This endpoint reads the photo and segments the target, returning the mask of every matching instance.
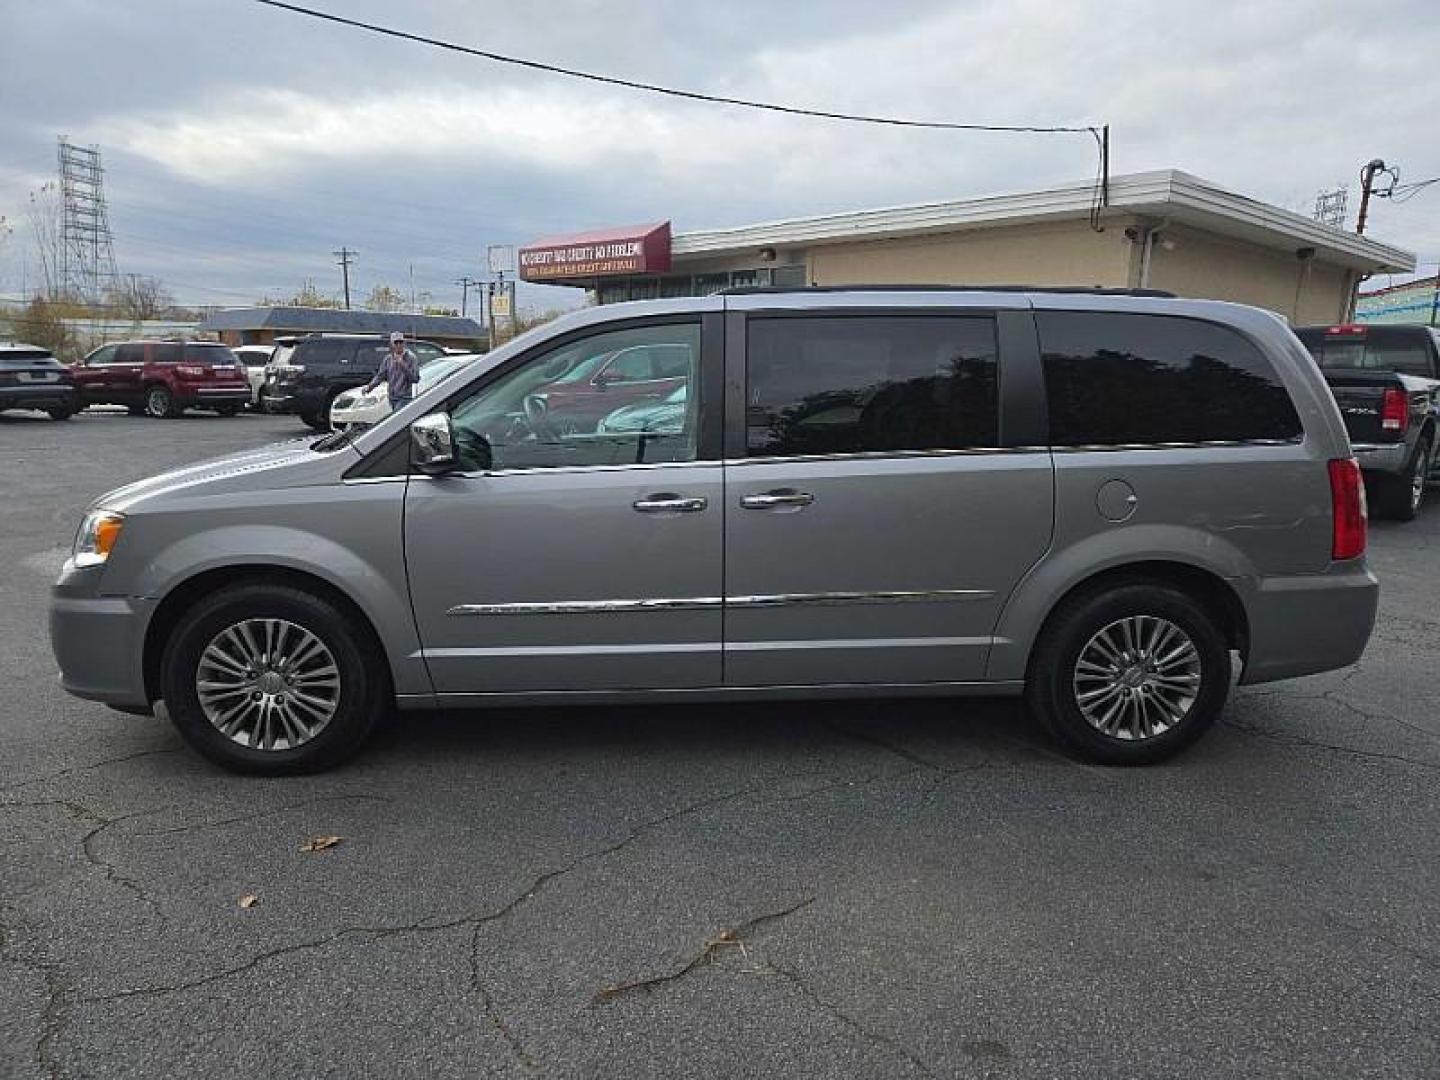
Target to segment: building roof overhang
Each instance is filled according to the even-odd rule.
[[[1089,218],[1096,195],[1092,182],[1018,193],[823,215],[730,228],[675,233],[671,252],[677,262],[777,248],[805,247],[873,240],[941,235],[955,232]],[[1317,259],[1370,274],[1413,271],[1417,258],[1411,252],[1317,222],[1300,214],[1231,192],[1177,169],[1116,176],[1109,182],[1109,202],[1102,216],[1129,215],[1182,225],[1296,255],[1310,248]]]

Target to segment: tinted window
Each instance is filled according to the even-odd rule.
[[[188,362],[225,366],[238,364],[236,356],[228,347],[216,344],[189,343],[184,346],[184,359]]]
[[[494,469],[614,465],[695,460],[697,452],[698,416],[696,394],[672,402],[624,392],[620,383],[600,390],[573,376],[576,371],[595,371],[616,352],[662,346],[689,359],[681,377],[689,385],[699,369],[700,327],[694,323],[647,326],[599,333],[545,351],[455,406],[451,413],[464,468],[475,469],[475,450],[482,438],[489,447]]]
[[[303,343],[297,348],[292,363],[305,366],[327,366],[350,362],[355,352],[355,341],[340,339],[322,339]]]
[[[1046,381],[1051,441],[1054,445],[1112,445],[1298,438],[1302,432],[1298,415],[1267,359],[1249,341],[1231,329],[1199,320],[1169,316],[1067,312],[1037,312]]]
[[[1330,334],[1319,328],[1307,328],[1299,332],[1301,339],[1323,370],[1366,370],[1389,371],[1428,376],[1432,374],[1429,331],[1423,328],[1407,329],[1377,327],[1360,333]]]
[[[994,322],[987,317],[855,317],[751,318],[748,329],[747,444],[750,456],[883,452],[990,447],[998,445],[997,367]]]
[[[113,360],[114,363],[121,364],[144,363],[144,346],[139,344],[124,344],[117,347]]]
[[[183,350],[181,343],[162,343],[151,346],[150,363],[168,365],[180,362]]]

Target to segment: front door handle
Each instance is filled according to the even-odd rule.
[[[810,493],[788,490],[777,490],[769,492],[742,496],[740,504],[743,509],[764,509],[776,507],[804,507],[814,503],[814,496]]]
[[[635,510],[641,512],[703,512],[709,504],[705,497],[688,497],[666,492],[654,494],[645,498],[635,501],[632,505]]]

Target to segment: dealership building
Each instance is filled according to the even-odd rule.
[[[1093,286],[1160,289],[1183,296],[1237,301],[1271,309],[1298,324],[1347,318],[1358,284],[1370,275],[1413,271],[1414,254],[1230,191],[1181,171],[1161,171],[1111,177],[1103,206],[1092,183],[1022,193],[848,212],[727,228],[672,233],[669,221],[544,238],[520,248],[519,275],[525,281],[586,288],[602,304],[626,300],[702,295],[733,287],[886,284]]]

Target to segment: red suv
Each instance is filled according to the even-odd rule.
[[[164,418],[177,417],[189,406],[213,410],[222,416],[233,416],[251,399],[246,370],[228,347],[216,343],[139,341],[106,345],[92,352],[73,371],[79,407],[95,404],[118,404],[128,406],[132,414]]]
[[[570,371],[549,384],[541,394],[533,394],[529,408],[548,414],[549,422],[562,434],[593,433],[600,421],[622,407],[661,401],[686,382],[695,360],[688,345],[670,344],[638,344],[608,353],[601,353],[580,362]]]

